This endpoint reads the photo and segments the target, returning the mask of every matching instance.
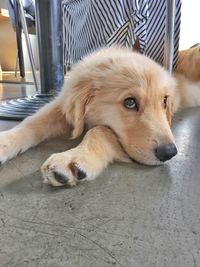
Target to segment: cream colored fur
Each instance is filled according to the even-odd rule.
[[[154,155],[155,146],[175,142],[170,127],[173,112],[185,107],[200,105],[200,91],[199,84],[200,78],[193,81],[186,74],[182,75],[183,70],[178,69],[175,78],[171,77],[162,67],[146,57],[124,48],[105,48],[87,57],[73,69],[69,81],[65,84],[61,93],[52,103],[48,104],[34,115],[26,119],[15,128],[0,133],[0,162],[3,163],[46,139],[63,134],[72,128],[72,138],[78,138],[87,127],[87,132],[82,141],[77,147],[62,153],[54,154],[46,161],[42,167],[44,182],[57,186],[64,185],[58,180],[66,179],[68,185],[76,185],[82,177],[88,180],[93,179],[113,160],[128,161],[132,159],[145,164],[156,165],[161,163]],[[123,105],[123,100],[129,97],[134,97],[137,101],[139,106],[138,110],[127,110]],[[167,95],[167,106],[163,107],[163,101]],[[193,54],[188,54],[186,60],[190,60]]]

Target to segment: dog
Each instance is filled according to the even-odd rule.
[[[179,61],[173,77],[165,69],[147,57],[126,48],[111,47],[113,48],[104,48],[88,56],[75,66],[71,73],[70,78],[65,84],[62,91],[53,101],[42,108],[35,114],[29,117],[12,129],[0,133],[0,162],[3,163],[30,148],[37,145],[46,139],[65,134],[67,131],[71,131],[72,138],[78,138],[87,129],[83,139],[77,147],[64,152],[51,155],[41,168],[44,182],[56,186],[68,185],[73,186],[84,180],[93,180],[110,162],[119,161],[129,162],[133,160],[143,164],[152,165],[159,165],[173,158],[177,153],[174,137],[170,128],[173,114],[181,108],[200,106],[200,55],[199,48],[195,48],[190,51],[184,51],[180,54]]]

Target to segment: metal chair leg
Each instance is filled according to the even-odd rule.
[[[175,4],[176,0],[167,0],[167,22],[166,41],[166,68],[168,69],[169,73],[172,73],[173,67],[174,49],[174,35],[175,17]]]
[[[23,5],[21,0],[17,0],[19,6],[21,22],[22,23],[22,27],[24,34],[26,42],[28,52],[29,56],[29,58],[31,65],[32,72],[35,85],[37,93],[39,90],[39,88],[38,83],[36,77],[36,71],[34,59],[31,45],[30,38],[28,32],[26,21],[24,13]]]
[[[58,61],[54,62],[54,65],[50,66],[53,71],[48,73],[53,76],[53,80],[57,81],[57,76],[59,76],[58,83],[52,83],[52,87],[47,87],[40,90],[40,94],[14,99],[4,101],[0,101],[0,119],[11,120],[22,120],[28,116],[33,114],[40,108],[54,99],[54,95],[56,94],[56,90],[54,94],[49,94],[52,92],[47,89],[58,89],[57,88],[55,85],[61,86],[61,82],[63,82],[64,78],[63,65],[61,60],[62,58],[62,39],[57,37],[57,31],[53,31],[56,33],[53,38],[56,43],[53,42],[53,45],[57,43],[57,46],[53,47],[52,50],[48,50],[48,54],[45,50],[47,56],[51,56],[54,61],[55,59],[55,55],[60,55]],[[26,23],[24,12],[21,0],[14,0],[17,1],[17,6],[19,7],[22,27],[25,35],[27,48],[29,55],[34,80],[37,91],[38,89],[38,84],[36,78],[36,74],[34,60]],[[49,20],[52,22],[52,27],[57,27],[58,23],[56,22],[57,18],[60,26],[60,30],[59,34],[62,35],[62,16],[57,17],[57,12],[56,4],[59,5],[59,11],[61,11],[61,2],[56,0],[46,0],[42,1],[38,0],[38,1],[51,5],[51,10],[53,13],[53,20]],[[45,32],[45,37],[49,37],[46,39],[42,36],[45,40],[42,41],[46,41],[49,46],[49,40],[51,40],[51,35],[52,31],[48,32]],[[49,62],[48,59],[47,61],[43,61],[44,65],[41,65],[46,69],[45,63]],[[56,50],[52,56],[49,51],[54,51],[56,47]],[[48,76],[47,79],[51,79]],[[46,29],[44,26],[43,30]],[[63,15],[61,12],[59,14]],[[41,20],[41,25],[43,22]],[[43,73],[45,71],[42,69]]]
[[[63,40],[62,1],[54,0],[35,0],[36,10],[36,26],[38,41],[39,56],[40,70],[40,75],[41,93],[46,94],[52,93],[53,94],[57,94],[60,90],[64,82],[64,68],[63,45]]]
[[[19,62],[19,64],[20,75],[23,79],[25,76],[25,70],[24,65],[23,50],[22,45],[21,32],[21,28],[19,26],[19,8],[17,2],[18,1],[14,1],[13,3],[15,16],[15,26],[16,34],[17,46],[17,50]]]
[[[15,76],[17,79],[17,74],[19,62],[18,53],[18,51],[16,55],[16,59],[15,72]]]

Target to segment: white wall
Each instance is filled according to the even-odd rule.
[[[190,47],[196,43],[200,43],[200,0],[182,0],[182,9],[181,24],[180,43],[180,49],[182,50]]]

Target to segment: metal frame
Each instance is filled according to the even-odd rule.
[[[167,24],[166,35],[166,47],[165,64],[170,74],[172,73],[173,69],[174,48],[174,35],[175,17],[175,8],[176,0],[167,0],[167,21],[166,26]]]
[[[19,5],[20,16],[21,20],[22,27],[25,38],[27,49],[31,66],[34,82],[36,89],[37,93],[39,90],[39,88],[36,76],[36,67],[33,55],[33,53],[31,45],[30,38],[28,32],[28,30],[24,13],[23,4],[21,0],[16,0],[18,5]]]
[[[23,56],[22,39],[21,33],[22,33],[21,27],[19,27],[19,6],[16,0],[13,1],[9,0],[9,5],[12,6],[12,7],[14,11],[15,29],[16,34],[17,46],[17,54],[16,67],[17,67],[17,62],[19,62],[19,65],[20,75],[23,79],[25,76],[24,60]],[[16,76],[17,68],[15,70],[15,74]]]
[[[39,54],[40,73],[41,93],[46,94],[50,93],[55,94],[59,92],[64,82],[64,71],[63,48],[63,36],[62,5],[62,1],[54,0],[35,0],[36,14],[36,26],[38,42]]]
[[[63,43],[62,36],[63,38],[62,25],[62,8],[61,1],[53,0],[35,0],[36,8],[36,19],[37,17],[36,29],[38,41],[40,68],[40,77],[41,83],[40,94],[28,97],[4,101],[1,101],[0,108],[0,119],[13,120],[21,120],[34,113],[45,104],[51,101],[63,85],[64,79],[63,49]],[[29,36],[26,23],[22,0],[15,0],[17,7],[18,5],[22,27],[25,37],[28,52],[32,69],[33,76],[36,88],[38,91],[38,84],[36,78],[36,73],[34,60]]]

